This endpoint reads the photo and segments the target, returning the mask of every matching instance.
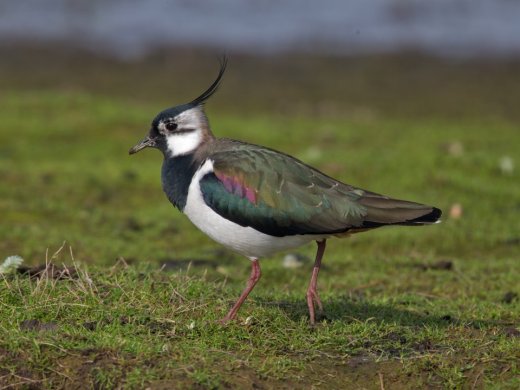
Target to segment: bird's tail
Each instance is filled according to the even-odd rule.
[[[417,226],[438,223],[443,212],[438,208],[408,201],[393,199],[384,196],[373,194],[368,194],[359,200],[359,203],[366,207],[367,213],[364,219],[363,226],[369,228],[387,225],[394,225]]]

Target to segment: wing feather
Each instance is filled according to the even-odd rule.
[[[329,235],[377,227],[388,224],[421,224],[421,222],[434,222],[440,215],[440,210],[427,206],[411,202],[393,199],[339,182],[294,158],[270,149],[244,143],[234,142],[229,147],[214,151],[209,157],[213,162],[214,172],[203,177],[200,186],[205,202],[215,211],[225,218],[243,226],[248,226],[269,235],[280,236],[303,234]],[[429,219],[423,221],[421,218],[427,215]]]

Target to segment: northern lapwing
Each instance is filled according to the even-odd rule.
[[[147,147],[159,148],[164,157],[161,176],[163,189],[170,202],[190,219],[193,224],[214,240],[251,260],[252,268],[245,290],[221,322],[226,322],[234,319],[240,307],[261,277],[259,259],[279,251],[297,247],[312,241],[317,241],[317,251],[312,275],[306,296],[311,325],[315,323],[315,303],[322,311],[322,305],[317,290],[317,280],[328,237],[342,237],[387,225],[418,226],[438,222],[442,211],[434,207],[408,201],[394,199],[340,182],[295,158],[272,149],[235,140],[214,137],[202,105],[216,92],[226,68],[227,60],[223,59],[217,79],[199,96],[190,102],[161,111],[153,120],[148,135],[128,152],[133,154]]]

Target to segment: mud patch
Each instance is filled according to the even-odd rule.
[[[132,217],[129,217],[124,223],[124,228],[130,231],[134,232],[138,232],[142,231],[145,227],[145,225],[138,220]]]
[[[243,388],[248,389],[341,388],[390,389],[394,388],[405,389],[420,388],[426,377],[416,374],[412,377],[407,374],[403,364],[398,360],[376,361],[375,357],[368,355],[362,355],[344,358],[326,355],[308,360],[302,355],[303,368],[291,369],[284,373],[271,373],[251,366],[246,358],[236,360],[236,365],[218,364],[224,356],[215,356],[207,362],[203,360],[171,364],[175,361],[174,356],[162,356],[157,359],[144,359],[114,350],[96,349],[74,350],[58,357],[43,371],[19,370],[0,379],[0,386],[7,385],[22,376],[24,388],[40,388],[40,387],[61,389],[78,388],[124,388],[129,385],[152,389],[173,389]],[[155,373],[137,384],[133,375],[136,369],[144,372],[151,370]],[[23,361],[20,355],[15,361]],[[290,359],[300,359],[298,355]]]
[[[25,320],[20,323],[20,330],[27,331],[38,331],[36,332],[45,331],[54,331],[58,329],[58,324],[53,322],[42,322],[36,319],[32,319],[28,320]]]
[[[87,321],[89,322],[84,322],[82,325],[84,328],[90,331],[94,331],[97,330],[98,324],[98,322],[92,321]]]
[[[507,246],[516,246],[520,245],[520,237],[513,237],[515,238],[510,238],[503,241],[503,244]]]
[[[77,279],[78,275],[76,270],[58,266],[52,263],[47,263],[49,264],[44,264],[33,267],[27,267],[23,266],[18,268],[17,271],[20,274],[27,276],[32,279],[38,279],[47,278],[57,280],[73,279]]]
[[[308,371],[313,374],[306,378],[302,384],[304,387],[323,386],[323,388],[343,388],[372,389],[389,388],[410,389],[421,388],[422,378],[418,375],[410,377],[405,373],[405,369],[402,363],[396,360],[390,360],[377,362],[374,357],[367,355],[360,355],[351,357],[346,359],[322,360],[311,364]]]
[[[518,299],[518,295],[516,292],[510,291],[505,293],[501,300],[501,302],[506,304],[510,304],[514,301]]]
[[[316,359],[305,364],[302,371],[296,371],[292,370],[286,374],[271,375],[267,373],[261,373],[250,367],[243,365],[234,368],[218,367],[191,367],[174,379],[152,381],[148,386],[152,389],[190,388],[201,389],[213,388],[248,389],[310,389],[317,388],[348,389],[374,389],[387,388],[412,389],[419,388],[423,378],[419,376],[412,377],[403,374],[404,366],[396,360],[376,362],[375,358],[367,355],[333,359],[329,357]],[[197,374],[199,370],[212,371],[213,381]]]
[[[520,332],[517,328],[510,326],[512,327],[507,327],[503,329],[503,332],[506,336],[511,337],[517,338],[520,337]]]
[[[420,269],[424,271],[431,270],[438,270],[449,271],[453,270],[454,266],[452,261],[451,260],[443,259],[445,260],[440,260],[436,262],[428,264],[422,264],[420,263],[414,264],[415,267]]]

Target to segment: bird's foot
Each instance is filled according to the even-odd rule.
[[[319,296],[316,290],[316,289],[309,288],[307,292],[307,302],[309,310],[310,323],[311,327],[315,325],[315,316],[316,318],[314,305],[315,303],[318,307],[318,313],[320,314],[320,318],[323,311],[323,306]]]
[[[226,316],[216,321],[219,324],[224,326],[229,324],[230,322],[234,320],[235,316],[230,316],[229,312]]]

